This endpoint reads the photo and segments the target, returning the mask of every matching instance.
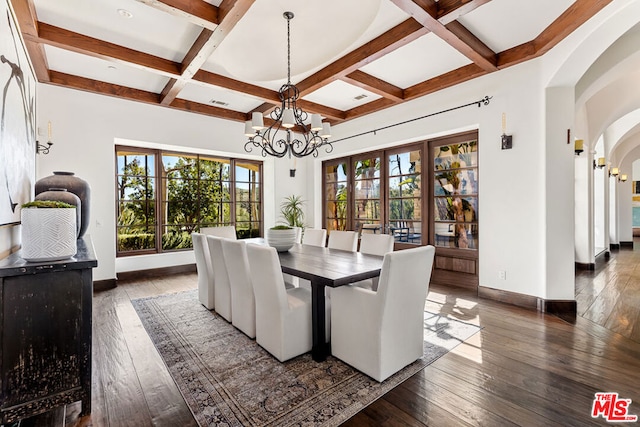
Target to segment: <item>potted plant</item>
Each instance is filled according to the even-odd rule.
[[[28,261],[40,262],[66,259],[75,255],[77,251],[76,211],[75,206],[64,202],[47,200],[38,200],[22,205],[21,218],[22,258]]]
[[[305,226],[304,221],[304,209],[303,211],[304,200],[302,200],[301,196],[292,195],[285,198],[285,199],[281,204],[281,209],[280,214],[286,224],[292,227],[296,228],[296,242],[300,243],[303,231]]]

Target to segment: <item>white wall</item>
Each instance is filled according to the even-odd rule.
[[[99,263],[94,273],[95,280],[114,279],[117,271],[149,268],[193,262],[193,252],[188,252],[139,257],[119,258],[117,267],[115,255],[115,155],[114,146],[117,139],[130,140],[132,144],[164,146],[179,149],[263,160],[258,153],[247,154],[244,150],[243,124],[213,118],[202,115],[180,112],[166,108],[127,101],[46,85],[39,85],[38,126],[45,129],[47,121],[51,121],[54,145],[49,155],[37,157],[37,179],[47,176],[58,170],[74,171],[78,176],[88,181],[91,187],[91,221],[87,234],[92,236]],[[275,167],[274,159],[264,159],[265,183],[265,226],[276,222],[276,207],[287,194],[305,192],[304,178],[289,178],[289,167]],[[304,176],[306,162],[298,162],[298,176]]]
[[[493,96],[490,106],[470,107],[365,136],[337,143],[331,156],[322,153],[318,159],[297,160],[297,179],[289,178],[290,161],[267,159],[265,165],[265,225],[275,223],[283,196],[300,193],[309,203],[307,215],[309,225],[321,225],[321,160],[470,129],[479,130],[480,240],[479,263],[480,285],[544,298],[573,299],[574,230],[569,215],[574,213],[573,165],[575,161],[572,144],[566,144],[566,130],[572,127],[568,105],[575,102],[571,88],[609,42],[598,36],[597,30],[629,27],[604,20],[613,17],[629,19],[624,9],[639,4],[637,0],[616,0],[545,56],[371,115],[333,127],[333,140],[480,99],[486,95]],[[243,156],[244,141],[242,124],[69,90],[40,85],[38,113],[40,127],[50,119],[53,125],[55,144],[50,155],[38,157],[37,177],[49,175],[53,170],[70,170],[91,183],[93,194],[92,210],[94,214],[88,233],[92,235],[99,258],[95,279],[115,278],[114,139],[118,138],[181,147],[190,150],[210,150]],[[153,264],[176,263],[186,261],[174,254],[137,259],[137,268],[147,268]],[[507,132],[514,136],[514,149],[500,150],[501,119],[504,112],[507,117]],[[507,272],[505,281],[497,277],[500,270]],[[585,115],[585,127],[593,127]]]

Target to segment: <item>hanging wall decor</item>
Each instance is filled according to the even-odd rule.
[[[16,223],[20,222],[20,206],[32,199],[35,177],[35,93],[36,83],[19,30],[8,3],[6,0],[0,0],[0,225]]]

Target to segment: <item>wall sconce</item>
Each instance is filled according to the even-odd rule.
[[[501,136],[501,147],[503,150],[507,149],[511,149],[512,147],[513,140],[512,139],[512,135],[507,135],[506,132],[506,113],[502,113],[502,130],[503,134]]]
[[[582,139],[576,139],[574,143],[574,147],[575,153],[576,155],[580,155],[584,150],[583,146],[584,142]]]
[[[618,181],[622,182],[626,182],[628,178],[627,174],[620,174],[619,178],[618,176]]]
[[[616,177],[619,175],[619,168],[615,167],[614,167],[609,170],[609,177],[613,176]]]
[[[50,149],[53,144],[51,141],[52,130],[51,129],[51,123],[49,120],[48,125],[48,140],[45,145],[40,144],[36,139],[36,153],[39,154],[45,154],[43,155],[49,154]]]
[[[594,164],[593,162],[594,169],[597,168],[601,169],[605,167],[606,165],[605,160],[607,160],[603,157],[599,157],[596,164],[596,160],[594,158]]]

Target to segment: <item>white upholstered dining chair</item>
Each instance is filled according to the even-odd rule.
[[[236,240],[222,239],[221,244],[230,284],[231,300],[232,324],[238,329],[251,338],[255,338],[256,321],[255,312],[255,303],[254,292],[249,270],[249,262],[246,249],[246,243],[241,240]]]
[[[328,244],[327,246],[330,248],[337,249],[354,252],[357,250],[358,238],[358,233],[354,231],[346,231],[332,230],[329,235]]]
[[[336,357],[380,382],[414,361],[423,356],[424,307],[429,285],[435,251],[433,245],[420,247],[388,253],[384,256],[378,289],[373,291],[353,286],[343,286],[332,289],[331,330],[331,342],[332,354]]]
[[[246,248],[248,256],[251,261],[249,270],[254,289],[256,308],[256,342],[280,361],[285,361],[310,351],[312,346],[311,294],[309,290],[301,288],[285,289],[279,258],[275,248],[248,243]]]
[[[393,252],[395,239],[393,235],[387,234],[363,234],[361,235],[359,252],[365,254],[384,256],[386,253]],[[368,279],[354,283],[354,285],[375,291],[378,285],[379,277],[373,277],[375,278]]]
[[[231,292],[230,287],[229,278],[222,250],[222,243],[223,238],[215,236],[207,235],[206,237],[209,248],[215,285],[214,297],[215,303],[215,311],[227,321],[232,322]]]
[[[326,242],[326,237],[327,233],[326,229],[319,229],[305,228],[302,238],[302,244],[324,247]]]
[[[215,309],[214,288],[214,279],[209,250],[205,235],[195,232],[191,234],[198,278],[198,294],[199,300],[203,306],[210,310]]]
[[[203,227],[200,229],[200,233],[205,234],[211,236],[215,236],[229,239],[236,240],[237,238],[235,227],[236,226],[231,225],[227,226]]]

